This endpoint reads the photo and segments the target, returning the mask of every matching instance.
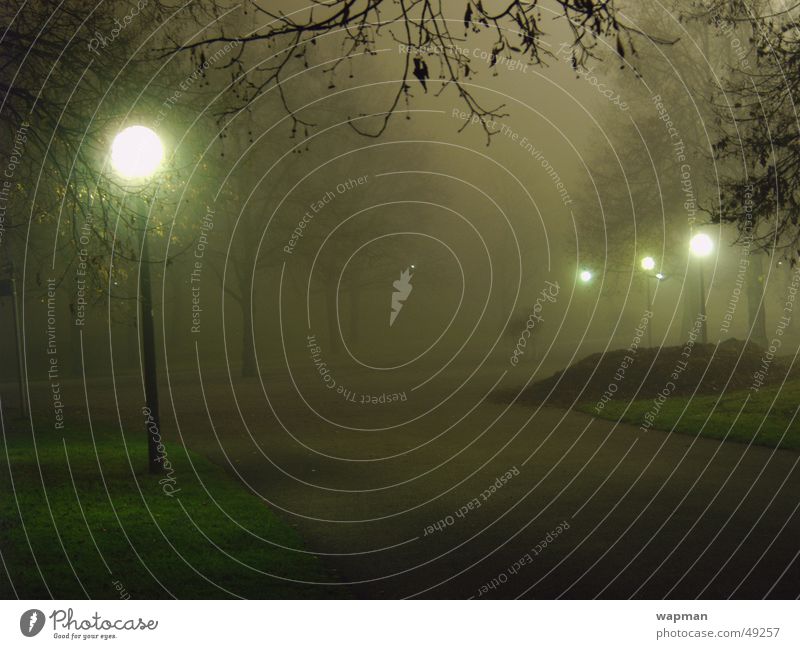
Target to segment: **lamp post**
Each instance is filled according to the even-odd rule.
[[[150,473],[160,473],[162,468],[159,462],[160,425],[154,329],[152,307],[149,248],[146,227],[147,206],[139,193],[131,193],[135,215],[143,222],[139,232],[140,255],[139,276],[141,295],[141,340],[142,344],[145,399],[151,419],[146,426],[148,445],[148,469]],[[163,147],[157,135],[151,130],[142,126],[131,126],[118,133],[112,144],[111,163],[117,173],[131,185],[143,185],[158,168],[163,157]]]
[[[640,263],[641,267],[646,273],[645,277],[647,300],[647,309],[648,313],[652,313],[652,301],[650,283],[651,273],[656,266],[656,262],[654,258],[650,256],[645,256]],[[647,329],[648,335],[648,347],[652,348],[652,329],[649,322]],[[658,278],[659,273],[655,276]]]
[[[710,254],[713,249],[713,241],[706,233],[698,233],[693,236],[690,241],[690,251],[697,258],[700,299],[700,314],[702,318],[700,333],[700,338],[702,343],[707,343],[706,304],[704,275],[702,259]]]

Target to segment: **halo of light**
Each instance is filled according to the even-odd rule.
[[[144,126],[137,125],[126,128],[115,136],[111,149],[111,163],[115,170],[122,176],[129,179],[144,178],[151,175],[159,166],[163,157],[163,145],[155,132]]]
[[[650,256],[645,256],[641,261],[641,266],[643,270],[650,271],[654,269],[656,265],[656,262],[654,258]]]
[[[592,273],[588,270],[582,270],[579,275],[580,280],[585,283],[589,282],[592,278],[593,277]]]
[[[706,257],[713,251],[713,240],[706,233],[698,233],[691,238],[690,243],[690,252],[697,257]]]

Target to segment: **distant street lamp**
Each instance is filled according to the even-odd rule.
[[[704,233],[698,233],[691,238],[690,243],[690,250],[694,256],[701,258],[708,256],[713,251],[713,241],[710,236]]]
[[[641,261],[641,266],[643,270],[647,271],[651,271],[656,267],[656,262],[654,258],[650,256],[645,256]]]
[[[579,276],[580,280],[584,283],[586,283],[590,282],[593,277],[593,274],[588,270],[585,269],[580,272]]]
[[[697,233],[691,239],[689,245],[691,253],[697,258],[698,274],[700,298],[700,313],[701,317],[700,338],[702,343],[708,343],[706,317],[706,302],[704,276],[703,265],[702,259],[708,256],[713,250],[714,245],[711,237],[704,233]]]
[[[148,443],[148,469],[150,473],[160,473],[158,446],[160,441],[160,425],[156,360],[152,306],[149,250],[146,229],[147,206],[139,193],[131,192],[130,197],[134,205],[134,213],[142,222],[139,231],[140,256],[139,279],[141,290],[141,337],[142,341],[145,400],[152,419],[146,427]],[[111,164],[120,176],[131,185],[140,187],[156,172],[163,158],[163,146],[156,133],[144,126],[130,126],[116,135],[111,147]]]

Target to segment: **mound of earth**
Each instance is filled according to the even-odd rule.
[[[518,401],[538,404],[545,400],[549,403],[565,407],[577,402],[599,401],[602,397],[617,399],[650,399],[666,388],[671,395],[710,394],[750,389],[754,384],[755,374],[767,369],[761,385],[779,383],[786,378],[789,365],[776,356],[770,360],[764,349],[753,343],[730,339],[717,345],[695,343],[688,354],[685,346],[654,348],[640,348],[633,354],[624,349],[590,355],[566,369],[532,385],[519,396]],[[502,395],[506,401],[511,395],[507,392]]]

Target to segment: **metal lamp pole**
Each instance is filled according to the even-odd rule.
[[[645,278],[647,297],[647,309],[648,313],[652,313],[652,305],[651,288],[650,284],[651,276],[646,273]],[[648,336],[648,347],[652,349],[653,346],[652,341],[652,328],[649,321],[647,328]]]
[[[159,450],[161,441],[154,328],[150,270],[150,261],[147,231],[147,205],[141,193],[144,184],[157,170],[163,158],[163,146],[155,131],[140,125],[135,125],[124,129],[115,136],[111,149],[111,163],[118,173],[136,189],[128,194],[133,206],[135,227],[140,220],[139,235],[140,256],[139,263],[139,288],[141,292],[140,330],[142,355],[142,364],[146,409],[149,413],[145,423],[147,433],[148,471],[156,475],[162,472]]]
[[[698,270],[700,302],[700,313],[701,317],[700,338],[702,343],[708,343],[706,315],[706,305],[705,288],[703,262],[701,258],[697,258]]]
[[[652,300],[650,282],[653,270],[656,268],[656,260],[649,255],[641,259],[640,265],[645,275],[647,302],[646,306],[648,314],[652,312]],[[648,347],[652,349],[652,328],[649,322],[647,329],[648,335]]]
[[[162,473],[162,466],[159,462],[160,424],[157,373],[151,283],[149,249],[146,224],[147,220],[147,206],[141,195],[135,195],[134,200],[136,215],[141,221],[139,232],[140,255],[139,280],[141,295],[141,310],[140,314],[145,400],[151,417],[146,425],[148,444],[148,469],[151,474]]]
[[[697,258],[698,271],[699,293],[699,313],[701,318],[700,329],[700,338],[702,343],[708,343],[706,316],[706,296],[704,276],[703,259],[711,253],[714,247],[713,241],[707,234],[700,232],[691,237],[690,244],[690,251]]]

